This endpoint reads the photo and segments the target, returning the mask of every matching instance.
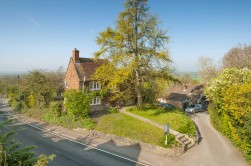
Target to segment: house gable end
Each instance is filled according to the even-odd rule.
[[[64,77],[65,87],[64,85],[65,89],[78,89],[80,88],[79,81],[80,81],[75,65],[73,61],[72,56],[69,61],[68,66],[66,72],[65,79]],[[69,87],[66,87],[67,86]]]

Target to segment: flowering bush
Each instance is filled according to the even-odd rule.
[[[211,121],[216,128],[226,136],[243,152],[247,159],[251,161],[251,114],[251,71],[247,69],[228,68],[223,70],[218,76],[209,83],[205,91],[207,98],[214,102],[215,110],[210,110],[210,115]]]
[[[230,68],[226,68],[214,79],[210,82],[209,82],[208,86],[205,91],[205,93],[208,99],[212,100],[218,109],[221,107],[222,103],[222,99],[224,95],[223,90],[225,90],[234,85],[242,84],[246,84],[251,83],[251,70],[245,69]]]

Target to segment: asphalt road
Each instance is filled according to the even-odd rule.
[[[55,154],[56,156],[53,161],[49,163],[49,165],[58,166],[117,166],[129,166],[142,165],[140,164],[117,156],[109,152],[107,153],[96,149],[92,147],[85,146],[80,144],[52,134],[48,132],[42,132],[38,129],[32,127],[22,123],[20,121],[14,120],[12,125],[8,126],[12,129],[18,132],[15,138],[24,145],[34,145],[38,147],[34,150],[39,154],[45,153],[46,155]],[[6,112],[2,112],[0,107],[0,121],[5,120],[8,116]],[[131,159],[134,160],[136,159]]]
[[[176,164],[181,166],[248,166],[247,162],[244,159],[241,154],[233,145],[228,139],[221,134],[211,125],[210,118],[208,112],[203,112],[201,113],[197,113],[191,117],[197,126],[202,137],[200,142],[199,145],[194,147],[189,150],[184,154],[180,156]]]

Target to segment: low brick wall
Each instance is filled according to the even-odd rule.
[[[154,152],[160,154],[170,156],[178,156],[184,153],[185,149],[183,146],[180,147],[166,148],[158,146],[145,143],[127,138],[116,136],[117,135],[106,134],[102,132],[94,130],[90,130],[79,128],[77,128],[73,131],[83,132],[94,138],[100,137],[105,138],[107,138],[113,140],[113,141],[123,143],[127,145],[135,144],[139,144],[142,149]]]

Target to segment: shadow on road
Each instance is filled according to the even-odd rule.
[[[202,137],[199,129],[196,123],[192,120],[196,129],[197,133],[196,133],[198,137],[198,144],[202,141],[203,137]]]
[[[107,142],[99,145],[96,147],[99,149],[106,150],[110,152],[112,148],[112,153],[113,153],[122,157],[126,160],[127,160],[127,163],[132,166],[137,166],[141,164],[134,163],[137,162],[138,160],[138,159],[141,149],[140,144],[137,143],[137,144],[123,146],[119,146],[112,140],[111,140]],[[94,149],[89,149],[91,150],[87,150],[88,152],[97,151]],[[123,154],[130,154],[130,158],[128,155],[126,156]],[[132,162],[129,160],[131,160],[136,162]]]
[[[24,145],[27,146],[34,145],[38,147],[35,150],[38,155],[43,154],[49,155],[54,153],[57,157],[51,162],[48,164],[55,166],[75,166],[79,165],[90,166],[98,166],[102,165],[107,166],[114,165],[129,166],[134,166],[142,164],[137,163],[141,150],[140,144],[124,145],[122,146],[111,140],[100,143],[94,138],[90,136],[83,137],[79,137],[76,141],[57,136],[50,133],[56,129],[49,131],[41,131],[35,128],[25,125],[17,125],[10,128],[17,131],[16,139]],[[32,125],[40,127],[45,127],[49,124],[42,124],[34,122],[33,121]],[[88,143],[90,145],[84,145]]]
[[[138,161],[139,156],[141,151],[141,147],[139,143],[128,145],[124,145],[118,144],[112,140],[107,141],[103,140],[103,142],[98,141],[97,138],[90,136],[80,136],[75,140],[68,139],[64,136],[62,137],[58,136],[62,134],[68,134],[61,131],[60,127],[55,128],[50,128],[49,124],[45,123],[31,122],[28,123],[32,126],[27,125],[25,121],[23,122],[15,120],[11,122],[15,125],[8,126],[8,130],[13,130],[17,132],[15,139],[20,142],[24,146],[29,146],[33,145],[37,147],[35,151],[37,155],[44,154],[48,155],[55,154],[56,158],[48,164],[55,166],[76,166],[74,165],[98,166],[102,165],[107,166],[115,165],[126,166],[135,166],[141,165]],[[10,116],[1,116],[0,121],[6,120]],[[6,114],[6,111],[3,111],[4,108],[0,108],[0,115]],[[49,128],[51,129],[47,131],[45,130],[41,131],[39,128]],[[51,132],[57,133],[52,135]],[[72,135],[68,133],[70,137]]]

